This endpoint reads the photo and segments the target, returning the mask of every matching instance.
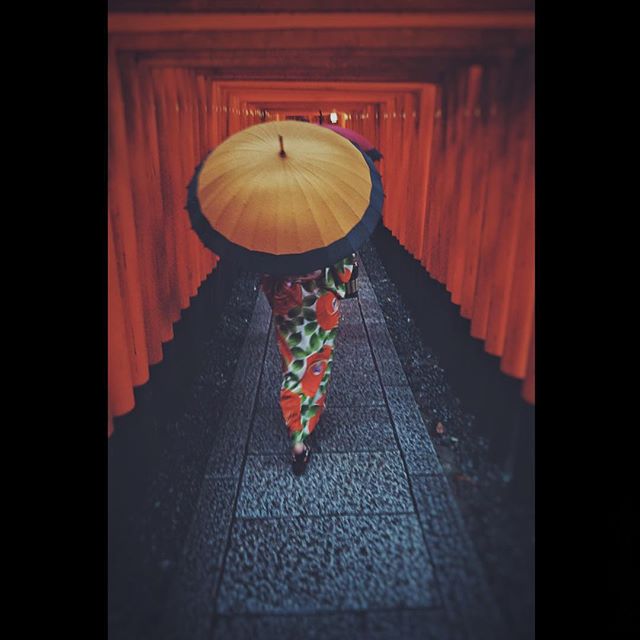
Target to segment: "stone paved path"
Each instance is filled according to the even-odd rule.
[[[359,274],[360,299],[343,301],[332,376],[325,413],[312,437],[313,456],[305,475],[297,479],[290,471],[287,439],[278,404],[280,367],[270,309],[264,295],[259,295],[205,475],[197,509],[167,603],[161,628],[163,638],[193,640],[322,638],[328,640],[436,639],[441,640],[506,640],[504,626],[394,348],[364,265]]]

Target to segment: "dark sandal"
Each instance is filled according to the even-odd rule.
[[[305,471],[310,455],[310,447],[304,443],[304,449],[301,453],[296,454],[292,452],[292,465],[293,473],[298,476],[302,475]]]

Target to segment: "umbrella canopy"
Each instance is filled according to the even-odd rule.
[[[354,143],[375,161],[383,157],[382,155],[366,137],[353,130],[335,125],[322,123],[320,126],[330,129]]]
[[[205,245],[222,257],[231,257],[249,269],[275,275],[302,274],[328,266],[358,250],[375,228],[380,219],[384,196],[380,177],[371,160],[347,140],[321,127],[299,121],[272,121],[247,128],[231,136],[210,153],[197,169],[188,189],[187,207],[193,228]]]

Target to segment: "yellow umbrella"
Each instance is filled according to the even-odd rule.
[[[187,206],[193,228],[205,245],[223,258],[229,256],[250,269],[276,275],[305,273],[330,265],[358,250],[375,228],[380,219],[384,196],[380,177],[371,160],[352,143],[328,129],[300,121],[276,121],[253,126],[234,134],[213,150],[198,168],[188,188],[189,194]]]

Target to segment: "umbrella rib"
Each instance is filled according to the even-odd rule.
[[[218,214],[215,216],[218,222],[217,226],[227,226],[219,224],[220,219],[224,216],[225,211],[227,211],[228,205],[235,200],[246,184],[249,178],[253,177],[253,174],[258,174],[264,169],[261,167],[255,167],[249,171],[246,176],[243,176],[243,181],[238,181],[238,186],[230,195],[226,194],[224,205],[217,209]],[[233,215],[230,214],[227,216],[229,219],[227,224],[231,225],[229,229],[226,229],[226,234],[231,241],[233,233],[237,227],[244,211],[244,210],[237,212]],[[216,197],[215,191],[212,197]]]
[[[273,223],[274,237],[272,245],[268,250],[264,245],[260,248],[260,240],[265,240],[259,236],[265,235],[257,221],[269,215],[268,211],[263,206],[259,206],[254,209],[255,212],[253,228],[249,239],[252,248],[259,247],[256,250],[268,252],[278,255],[278,226]],[[260,166],[258,171],[255,176],[256,180],[260,181],[261,176],[266,173],[268,174],[271,172],[264,166]],[[251,201],[254,194],[247,200],[245,210]],[[273,211],[279,211],[279,207],[273,205]],[[259,200],[263,200],[258,194]],[[256,241],[256,235],[258,235],[258,241]],[[274,193],[278,194],[277,189]],[[270,216],[275,217],[273,213]]]
[[[300,176],[305,179],[310,186],[318,195],[321,200],[327,204],[327,210],[333,218],[336,226],[340,229],[340,233],[346,235],[357,223],[360,217],[360,216],[350,203],[342,197],[341,193],[335,192],[335,195],[344,203],[346,208],[349,208],[356,219],[356,221],[348,231],[344,231],[340,222],[331,208],[331,203],[326,200],[322,191],[318,189],[316,185],[310,180],[305,175]]]
[[[313,208],[307,196],[306,192],[303,188],[295,172],[292,172],[292,175],[295,181],[297,182],[301,189],[302,194],[308,205],[310,211],[313,212]],[[315,218],[311,214],[310,218],[316,228],[321,239],[322,243],[326,243],[321,230]],[[295,221],[295,215],[294,218]]]
[[[211,189],[215,185],[215,189],[223,189],[228,183],[234,179],[234,172],[238,170],[238,167],[234,166],[226,168],[225,170],[215,173],[215,175],[209,177],[209,181],[202,189]],[[225,179],[228,175],[230,179]],[[205,178],[208,177],[205,173]]]
[[[348,172],[356,177],[361,180],[366,182],[366,178],[364,177],[362,172],[357,171],[350,166],[346,166],[339,163],[327,161],[317,158],[314,162],[323,162],[330,165],[332,167],[338,167],[346,172]],[[338,176],[336,176],[340,179],[353,189],[348,181],[343,180]]]
[[[217,204],[222,204],[219,208],[214,205],[214,208],[218,210],[219,214],[215,216],[218,220],[230,202],[234,200],[243,187],[242,182],[238,182],[238,187],[234,190],[229,189],[231,194],[227,193],[224,199],[220,197],[220,192],[224,190],[229,182],[233,180],[228,180],[223,183],[215,185],[216,180],[214,178],[207,186],[202,188],[203,196],[207,193],[211,194],[206,198],[207,200],[214,199]]]
[[[239,240],[233,238],[236,230],[238,226],[241,222],[247,209],[249,203],[252,197],[248,197],[242,204],[242,206],[239,212],[237,212],[231,222],[232,226],[230,230],[228,231],[229,239],[236,244],[243,246],[248,249],[254,250],[247,245],[251,244],[253,247],[253,238],[251,237],[250,242],[241,243],[237,241]]]
[[[336,180],[341,182],[348,187],[351,191],[355,192],[358,196],[362,196],[362,193],[355,188],[351,183],[344,179],[339,175],[331,175],[331,180]],[[370,189],[370,185],[362,175],[351,170],[350,172],[357,177],[367,184]],[[344,168],[340,165],[336,165],[342,168]]]

